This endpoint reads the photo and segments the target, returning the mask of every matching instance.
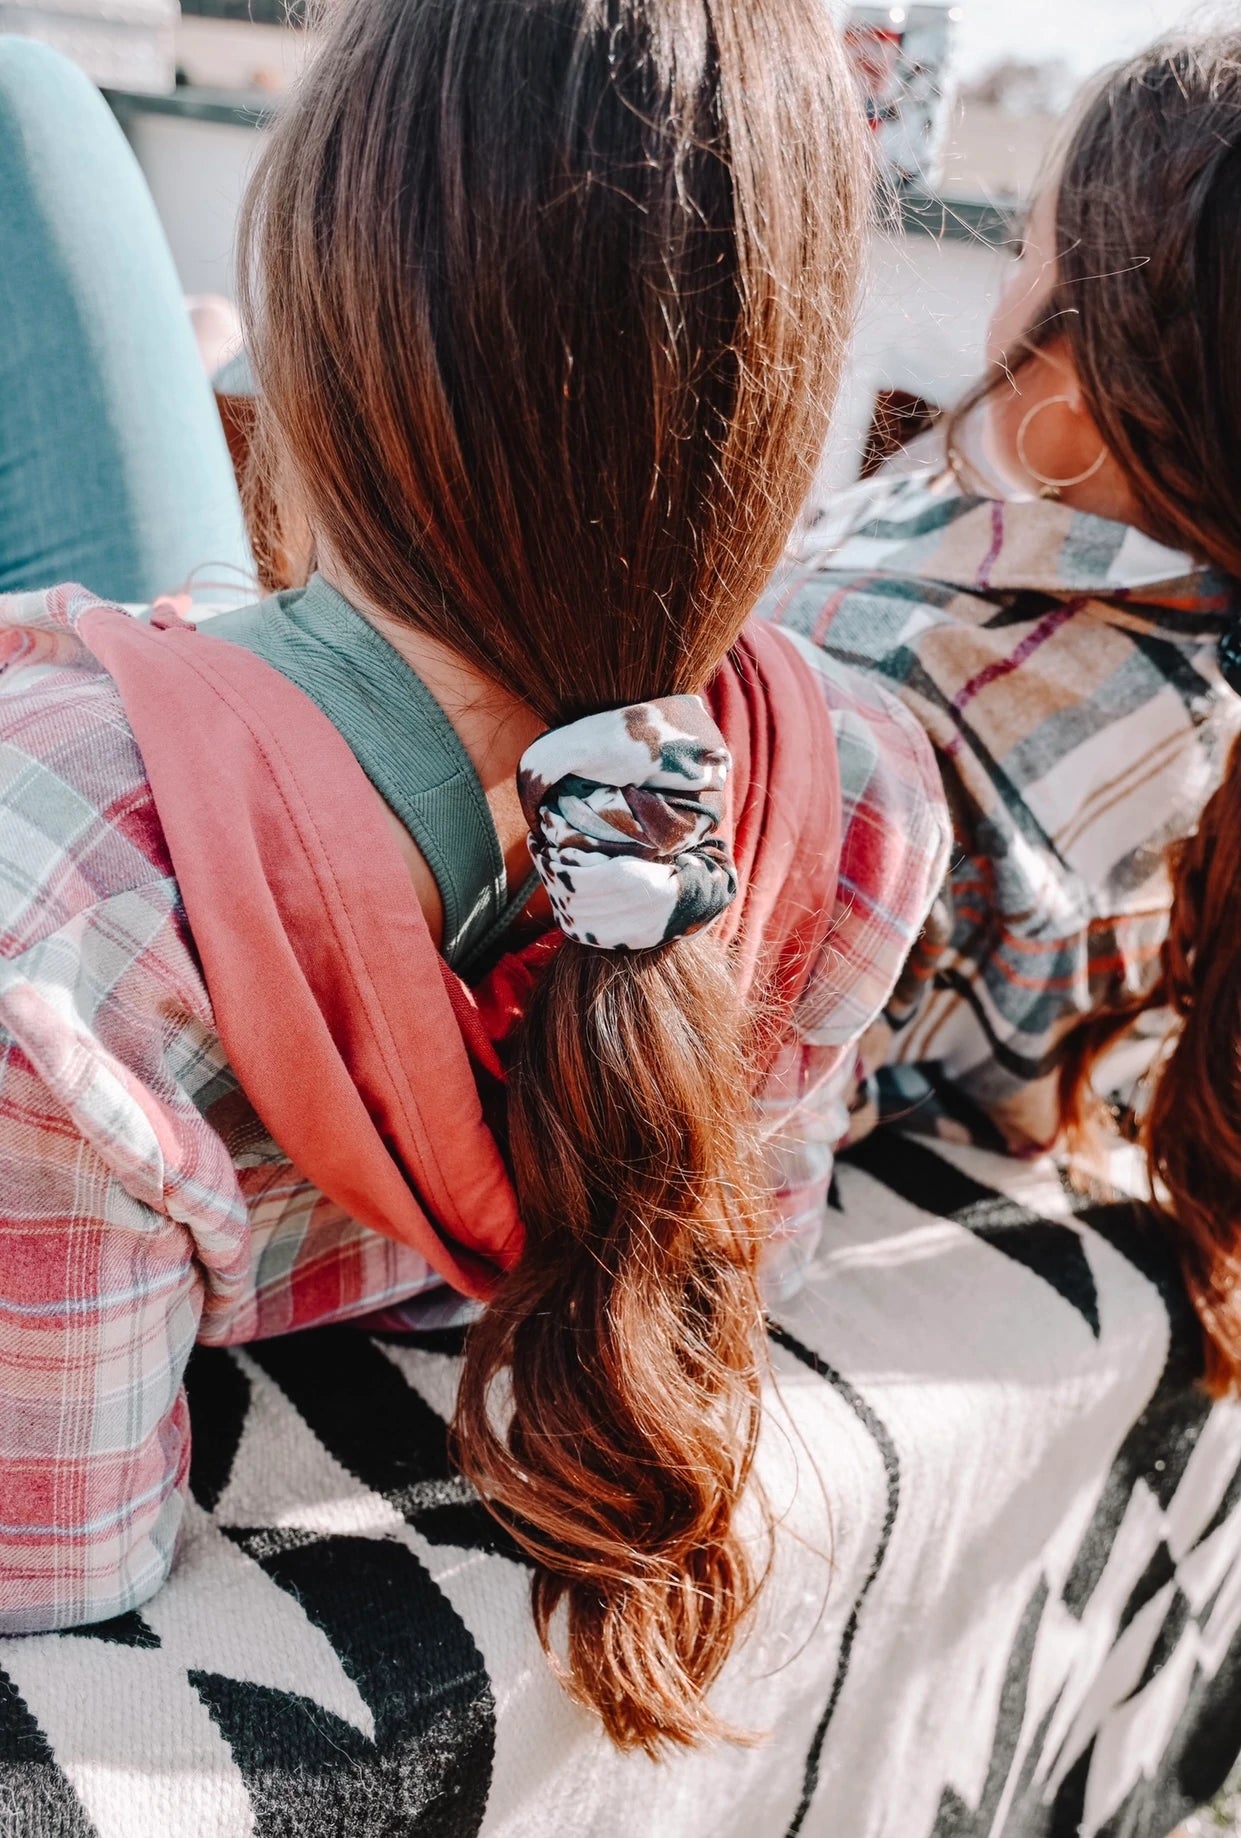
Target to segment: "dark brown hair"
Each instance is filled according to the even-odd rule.
[[[245,297],[259,390],[300,508],[369,602],[436,636],[555,725],[596,709],[704,686],[736,638],[787,536],[820,452],[843,351],[865,204],[852,89],[820,0],[349,0],[273,137],[247,208]],[[539,986],[511,1067],[508,1132],[527,1251],[469,1337],[455,1427],[458,1457],[490,1508],[535,1559],[534,1616],[549,1648],[553,1613],[567,1682],[623,1747],[693,1742],[716,1727],[704,1702],[756,1587],[734,1516],[755,1448],[760,1392],[756,1259],[766,1210],[755,1165],[742,1017],[725,956],[709,934],[625,958],[566,944]]]
[[[1056,272],[1054,292],[1022,343],[1027,355],[1059,336],[1066,339],[1090,414],[1134,495],[1146,533],[1241,581],[1241,34],[1160,45],[1110,72],[1089,96],[1072,132],[1056,182]],[[1207,1343],[1207,1382],[1216,1393],[1241,1390],[1241,1072],[1241,754],[1233,754],[1223,786],[1205,812],[1198,835],[1175,851],[1172,926],[1154,989],[1079,1026],[1066,1043],[1061,1070],[1062,1111],[1069,1136],[1082,1140],[1098,1113],[1091,1078],[1105,1052],[1144,1014],[1170,1005],[1180,1030],[1140,1127],[1160,1199],[1157,1215],[1175,1243]]]
[[[1173,1032],[1140,1093],[1136,1133],[1146,1158],[1155,1200],[1151,1214],[1176,1249],[1187,1291],[1204,1330],[1204,1384],[1217,1397],[1241,1395],[1241,952],[1237,921],[1241,909],[1241,739],[1233,744],[1221,784],[1203,812],[1196,832],[1171,851],[1173,897],[1169,930],[1154,987],[1119,1009],[1082,1026],[1072,1035],[1060,1077],[1068,1138],[1089,1153],[1107,1140],[1093,1078],[1104,1055],[1148,1013],[1170,1012]]]
[[[1222,785],[1208,804],[1197,832],[1176,853],[1171,931],[1164,949],[1159,1001],[1170,1006],[1178,1028],[1169,1056],[1155,1077],[1142,1134],[1153,1181],[1160,1187],[1164,1222],[1172,1232],[1187,1286],[1205,1333],[1207,1386],[1217,1397],[1241,1393],[1241,901],[1241,743],[1235,743]]]

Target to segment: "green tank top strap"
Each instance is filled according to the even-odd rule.
[[[534,877],[510,900],[502,850],[480,780],[448,717],[413,669],[387,640],[318,574],[306,586],[209,620],[204,630],[248,648],[302,690],[341,733],[369,780],[414,838],[437,883],[443,907],[443,956],[460,973],[491,951],[529,897]]]

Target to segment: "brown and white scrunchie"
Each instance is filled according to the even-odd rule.
[[[530,851],[562,932],[578,943],[610,950],[645,950],[706,927],[730,905],[737,893],[737,874],[728,841],[717,833],[725,813],[724,790],[732,764],[727,745],[703,701],[698,696],[675,696],[595,714],[545,733],[527,749],[520,763],[517,786],[530,830]]]

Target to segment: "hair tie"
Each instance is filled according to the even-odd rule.
[[[728,842],[717,834],[725,813],[724,791],[732,763],[727,745],[701,697],[674,696],[591,715],[545,733],[528,748],[519,764],[518,791],[530,831],[530,851],[561,931],[576,942],[606,950],[635,951],[654,947],[705,928],[729,906],[738,893],[736,869]]]

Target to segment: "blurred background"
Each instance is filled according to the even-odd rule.
[[[1179,27],[1209,25],[1222,9],[1185,4],[1185,0],[970,0],[960,7],[955,73],[956,97],[944,175],[946,185],[994,193],[1021,193],[1036,175],[1057,121],[1080,84],[1101,66],[1135,52],[1155,38]]]
[[[839,486],[872,467],[931,410],[961,395],[981,367],[986,327],[998,280],[1019,236],[1023,212],[1054,147],[1056,131],[1079,86],[1100,66],[1179,26],[1207,24],[1229,0],[1187,5],[1184,0],[907,0],[902,4],[828,0],[840,21],[867,105],[882,183],[853,356],[825,463],[824,485]],[[69,54],[104,89],[144,168],[187,296],[228,301],[233,293],[233,245],[239,199],[266,125],[315,41],[289,0],[111,0],[0,0],[0,30],[41,36]]]

